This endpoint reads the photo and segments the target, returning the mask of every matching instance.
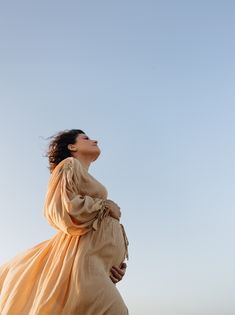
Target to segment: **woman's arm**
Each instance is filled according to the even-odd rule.
[[[78,192],[80,192],[79,188],[82,184],[80,167],[78,164],[74,165],[75,160],[67,158],[57,169],[55,169],[49,181],[48,189],[44,205],[44,214],[50,224],[56,228],[70,235],[83,235],[93,228],[96,229],[99,221],[109,214],[110,209],[106,205],[106,198],[94,198],[88,195],[83,195]]]

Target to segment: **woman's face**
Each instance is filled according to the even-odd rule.
[[[98,146],[97,142],[99,141],[90,139],[88,135],[84,134],[79,134],[76,139],[76,141],[74,145],[73,146],[77,149],[80,154],[93,156],[96,159],[99,155],[101,152],[100,148]]]

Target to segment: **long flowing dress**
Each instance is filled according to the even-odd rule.
[[[58,230],[55,236],[38,244],[31,248],[20,253],[0,266],[0,315],[128,315],[128,309],[116,286],[110,278],[110,270],[113,265],[120,266],[123,261],[128,258],[128,247],[129,243],[124,228],[120,221],[110,216],[109,211],[104,202],[107,198],[107,189],[88,172],[79,159],[72,157],[68,157],[59,163],[53,171],[49,179],[48,187],[43,208],[43,212],[50,225]]]

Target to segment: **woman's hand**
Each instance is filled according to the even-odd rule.
[[[120,220],[121,214],[120,208],[114,201],[108,199],[105,201],[105,205],[110,209],[109,215],[118,220]]]
[[[122,280],[122,279],[125,274],[127,266],[126,263],[123,262],[120,267],[114,266],[110,269],[111,273],[110,277],[113,283],[115,284],[121,280]]]

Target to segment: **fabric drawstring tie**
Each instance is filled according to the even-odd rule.
[[[124,238],[125,245],[126,251],[126,256],[127,260],[129,260],[129,256],[128,249],[129,242],[126,234],[124,226],[120,223],[120,225],[121,225]]]

